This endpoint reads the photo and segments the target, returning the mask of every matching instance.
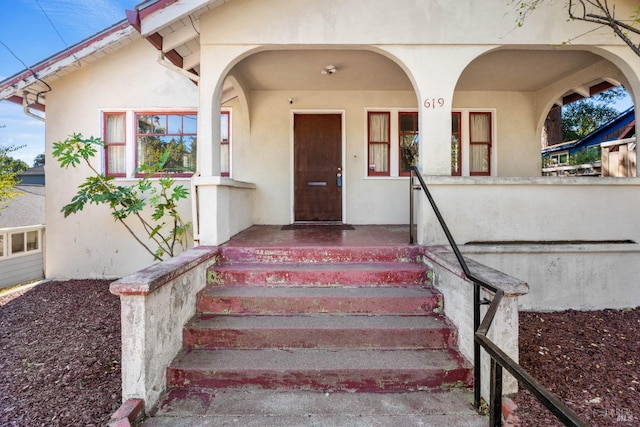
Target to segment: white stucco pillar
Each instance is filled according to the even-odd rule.
[[[253,188],[248,185],[240,185],[227,178],[221,178],[220,119],[220,110],[222,91],[224,80],[229,70],[251,50],[256,46],[230,46],[201,44],[201,63],[200,67],[198,129],[197,154],[198,174],[194,175],[192,188],[195,190],[193,208],[194,239],[201,245],[217,245],[226,241],[229,237],[249,224],[246,217],[236,218],[232,217],[234,211],[230,207],[238,197],[235,193],[240,189]],[[239,197],[245,207],[250,205],[251,200],[245,201],[246,197]],[[242,212],[252,212],[243,208]]]
[[[460,76],[469,63],[495,46],[471,46],[429,45],[427,46],[392,46],[384,48],[401,62],[415,87],[418,100],[420,138],[419,169],[425,178],[430,175],[447,176],[451,174],[451,115],[454,92]],[[444,243],[426,230],[434,228],[425,225],[432,224],[436,217],[424,197],[417,197],[418,206],[416,222],[418,226],[418,244],[427,244]]]

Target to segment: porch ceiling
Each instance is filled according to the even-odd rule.
[[[371,51],[349,49],[309,49],[298,47],[291,50],[276,50],[257,53],[244,60],[236,66],[233,72],[239,74],[254,90],[414,90],[409,79],[399,66],[386,57]],[[465,70],[457,86],[457,90],[468,91],[536,91],[550,84],[580,71],[604,59],[590,52],[565,49],[532,49],[505,49],[491,52],[476,59]],[[205,11],[214,9],[220,2],[214,2],[193,11],[190,15],[183,15],[161,27],[154,27],[155,34],[142,34],[148,37],[156,34],[162,37],[162,50],[166,53],[172,52],[179,55],[177,62],[185,69],[200,73],[199,29],[199,16]],[[573,96],[584,97],[594,93],[594,88],[620,84],[612,81],[596,80],[579,87],[571,88],[564,94],[565,103]],[[328,65],[336,65],[337,72],[332,75],[321,75],[321,70]]]

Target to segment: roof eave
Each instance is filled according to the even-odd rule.
[[[129,25],[129,21],[123,20],[112,26],[26,69],[0,82],[0,99],[6,99],[14,97],[21,97],[21,92],[28,87],[53,75],[63,69],[80,61],[114,43],[135,33],[135,29]]]

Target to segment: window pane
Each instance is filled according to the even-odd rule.
[[[230,169],[229,166],[229,144],[221,144],[221,172],[223,176],[229,176]]]
[[[452,113],[452,133],[456,133],[454,134],[460,133],[460,114],[458,113]]]
[[[125,114],[110,114],[106,116],[106,124],[105,141],[107,144],[116,142],[123,143],[125,142]]]
[[[491,143],[490,120],[490,114],[486,113],[471,113],[470,115],[471,127],[470,131],[471,135],[471,142],[476,143],[480,142],[483,143]]]
[[[146,165],[151,166],[159,163],[164,153],[168,152],[169,156],[163,167],[163,172],[182,173],[187,173],[195,171],[196,157],[196,114],[159,114],[157,115],[138,115],[137,156],[137,168]],[[152,132],[156,135],[148,135]]]
[[[125,174],[125,145],[113,145],[111,146],[107,146],[107,174]]]
[[[38,231],[30,231],[26,233],[27,237],[27,251],[31,251],[39,249],[38,240]]]
[[[400,113],[400,132],[412,132],[417,130],[417,113]]]
[[[410,166],[416,166],[418,161],[419,141],[419,137],[417,133],[408,133],[400,136],[400,146],[401,162],[400,166],[402,171],[409,171]]]
[[[460,141],[458,136],[453,135],[451,139],[451,174],[460,174],[460,166],[459,162],[460,156]]]
[[[472,144],[470,147],[470,173],[489,173],[489,145],[485,144]]]
[[[167,119],[168,126],[165,133],[170,134],[178,134],[183,133],[182,128],[183,130],[182,119],[182,115],[168,115],[168,121]]]
[[[0,257],[3,257],[5,255],[4,252],[4,235],[0,235]]]
[[[183,115],[183,133],[186,134],[191,134],[196,135],[197,133],[197,116],[194,114],[189,114],[187,115]]]
[[[389,146],[386,144],[369,144],[369,172],[388,172],[389,158]]]
[[[24,252],[25,244],[25,235],[26,234],[22,233],[11,234],[11,253],[15,254],[18,253]]]
[[[389,142],[389,113],[369,113],[369,142]]]
[[[222,113],[220,117],[221,127],[221,142],[229,142],[229,114],[227,113]]]

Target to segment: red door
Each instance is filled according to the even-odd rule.
[[[342,221],[342,186],[341,182],[342,166],[342,135],[341,126],[342,118],[340,114],[294,114],[294,221]]]

